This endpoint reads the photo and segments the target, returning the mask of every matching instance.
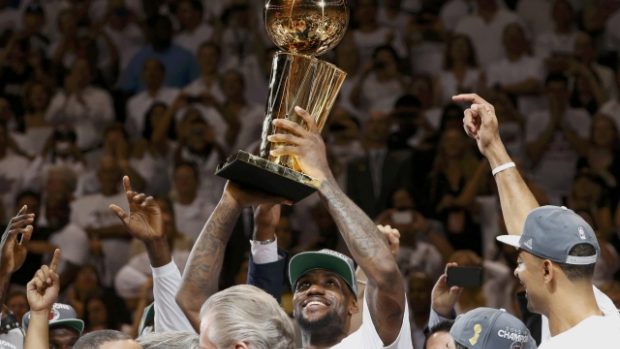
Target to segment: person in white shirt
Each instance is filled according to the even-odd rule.
[[[542,62],[539,58],[531,55],[529,44],[524,29],[521,24],[514,22],[505,26],[502,33],[502,43],[505,50],[506,57],[498,61],[491,64],[486,71],[486,76],[487,86],[505,93],[515,98],[517,103],[517,107],[522,114],[526,115],[535,110],[540,109],[542,101],[538,95],[542,86],[541,77],[544,73]]]
[[[183,161],[175,164],[173,178],[174,186],[173,207],[176,220],[176,228],[179,233],[189,238],[193,241],[197,238],[204,224],[204,217],[210,215],[214,208],[212,203],[199,195],[200,179],[199,171],[196,165],[191,162]]]
[[[7,222],[11,212],[14,212],[14,204],[17,193],[24,184],[23,177],[29,167],[30,161],[24,157],[9,153],[9,135],[6,124],[0,122],[0,194],[0,212],[7,216],[0,216],[0,222],[5,223]]]
[[[68,123],[76,129],[78,147],[84,151],[90,150],[100,145],[102,138],[102,129],[109,123],[113,121],[115,116],[111,97],[108,92],[91,84],[91,63],[81,58],[75,61],[70,72],[65,78],[64,89],[59,90],[52,99],[45,116],[46,121],[53,124]]]
[[[110,204],[120,202],[124,196],[118,189],[118,180],[122,175],[121,169],[116,158],[109,155],[103,155],[96,174],[101,186],[101,192],[87,195],[73,201],[71,205],[71,222],[85,230],[94,246],[100,246],[91,252],[91,258],[96,265],[102,278],[102,284],[108,287],[112,285],[115,273],[127,262],[129,255],[129,236],[123,226],[119,224],[113,213],[106,207]]]
[[[107,6],[107,9],[101,9],[101,13],[107,13],[108,15],[103,30],[118,49],[120,71],[124,71],[132,58],[145,43],[144,35],[138,23],[138,19],[136,13],[132,13],[128,4],[124,4],[109,2],[105,1],[105,3],[98,6],[92,5],[90,8]],[[101,3],[104,1],[98,1]]]
[[[515,13],[499,7],[496,0],[477,0],[477,12],[460,19],[455,29],[455,33],[461,33],[467,35],[472,41],[476,50],[478,61],[482,67],[499,60],[504,57],[502,45],[502,32],[504,27],[508,24],[514,22],[521,22],[519,18]]]
[[[203,22],[204,7],[202,2],[198,0],[183,0],[178,3],[176,15],[178,21],[181,26],[181,31],[176,34],[173,41],[178,45],[186,49],[190,52],[195,55],[200,45],[204,42],[213,39],[214,29],[206,23]]]
[[[550,74],[547,78],[545,84],[546,93],[548,98],[548,109],[535,112],[527,117],[525,132],[526,150],[532,166],[531,171],[532,179],[539,184],[549,196],[551,203],[559,204],[563,197],[568,194],[575,172],[578,155],[577,150],[581,142],[588,138],[590,123],[590,117],[584,109],[573,109],[568,106],[568,80],[566,76],[558,74]]]
[[[130,98],[127,104],[127,118],[125,122],[125,126],[128,133],[134,139],[142,135],[146,113],[155,102],[164,102],[169,107],[177,97],[180,91],[176,88],[167,87],[163,85],[165,76],[165,68],[164,64],[155,58],[145,60],[142,72],[142,76],[145,86],[145,90]]]
[[[615,307],[602,307],[592,280],[595,264],[600,255],[597,239],[591,227],[578,215],[565,207],[549,206],[538,207],[538,203],[526,185],[506,151],[499,136],[497,120],[493,106],[475,94],[457,95],[453,100],[473,104],[466,110],[463,122],[466,133],[476,140],[479,150],[488,160],[496,181],[505,223],[510,235],[501,235],[498,240],[518,248],[519,252],[515,274],[526,290],[529,310],[547,316],[551,338],[547,338],[543,332],[540,348],[546,349],[574,347],[615,348],[620,341],[620,315]]]
[[[222,103],[224,100],[224,96],[221,90],[220,83],[220,75],[219,71],[221,60],[221,51],[220,47],[217,43],[208,41],[201,44],[197,51],[197,59],[200,70],[200,76],[195,80],[183,89],[183,93],[191,97],[197,98],[201,97],[206,104]]]
[[[575,45],[576,36],[579,32],[575,27],[576,20],[574,10],[572,4],[566,0],[554,0],[552,7],[553,30],[548,31],[540,34],[536,37],[535,48],[534,50],[536,55],[544,59],[553,54],[559,54],[570,55]]]
[[[611,98],[604,104],[600,107],[599,112],[608,116],[613,119],[616,125],[616,129],[620,130],[620,96],[616,96],[615,98]],[[620,68],[616,73],[616,85],[619,90],[620,88]]]

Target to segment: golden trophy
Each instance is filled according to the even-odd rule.
[[[244,151],[238,151],[217,167],[216,174],[220,176],[261,191],[286,198],[294,202],[300,200],[315,191],[318,183],[313,179],[302,172],[294,156],[273,157],[269,155],[270,148],[279,146],[267,141],[267,137],[277,131],[272,125],[273,118],[284,118],[300,123],[304,123],[292,109],[297,105],[308,111],[321,130],[347,74],[333,64],[315,58],[336,46],[344,36],[348,23],[349,14],[347,0],[267,0],[265,6],[265,24],[267,32],[271,39],[282,51],[277,52],[273,59],[269,83],[269,93],[259,155],[254,155]]]

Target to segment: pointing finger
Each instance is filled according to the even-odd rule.
[[[49,267],[51,271],[56,272],[60,259],[61,254],[61,250],[58,248],[56,249],[55,249],[53,257]]]

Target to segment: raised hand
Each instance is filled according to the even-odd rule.
[[[295,156],[303,172],[313,178],[322,182],[333,177],[328,164],[324,142],[320,134],[319,128],[308,112],[299,107],[295,107],[295,111],[300,118],[304,121],[308,129],[306,129],[301,125],[292,121],[284,119],[277,119],[273,120],[273,125],[286,133],[277,133],[269,136],[268,141],[275,143],[282,143],[272,149],[270,155],[275,156]]]
[[[383,233],[386,239],[392,255],[396,257],[398,254],[400,243],[400,233],[398,229],[393,228],[389,225],[377,225],[377,227],[381,233]]]
[[[128,176],[123,176],[123,185],[129,205],[129,213],[126,213],[123,209],[116,205],[112,204],[109,207],[119,218],[132,236],[142,241],[146,242],[162,238],[164,236],[162,215],[160,208],[152,196],[147,196],[143,193],[137,193],[132,190],[130,180]]]
[[[18,270],[23,264],[27,255],[27,250],[26,246],[32,235],[35,215],[26,213],[28,207],[24,205],[14,217],[10,221],[0,241],[0,275],[4,275],[11,274]]]
[[[233,200],[234,204],[239,208],[263,205],[267,205],[268,207],[279,204],[291,205],[291,202],[283,198],[266,194],[261,192],[242,187],[232,182],[228,181],[225,186],[223,197]]]
[[[466,109],[464,113],[463,126],[467,135],[475,139],[481,153],[486,156],[490,147],[501,144],[501,140],[499,135],[498,122],[493,105],[492,105],[477,94],[460,94],[452,97],[452,100],[456,102],[463,102],[472,104],[470,108]]]
[[[49,311],[57,299],[60,287],[60,282],[59,277],[56,271],[60,258],[61,253],[60,249],[56,249],[49,267],[47,265],[43,265],[35,274],[32,280],[27,285],[27,297],[31,312]]]
[[[432,289],[431,298],[431,306],[433,310],[443,317],[449,317],[458,301],[463,289],[464,288],[456,286],[448,287],[447,284],[447,268],[458,266],[458,264],[453,262],[451,263],[447,263],[444,273],[439,278]]]

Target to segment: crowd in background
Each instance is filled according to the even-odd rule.
[[[349,197],[379,224],[388,224],[401,230],[401,247],[396,260],[407,282],[415,347],[424,340],[421,331],[428,321],[431,289],[447,262],[484,267],[485,283],[479,288],[465,290],[456,308],[458,314],[482,306],[505,308],[518,315],[514,295],[521,285],[511,276],[515,265],[514,252],[495,243],[495,236],[505,232],[489,167],[462,130],[463,105],[450,102],[453,94],[477,91],[496,107],[502,139],[540,204],[565,205],[580,214],[597,232],[601,249],[594,282],[620,306],[620,68],[620,0],[447,0],[358,0],[350,2],[350,26],[341,44],[321,58],[331,61],[349,74],[323,132],[333,172]],[[194,241],[220,197],[225,181],[213,174],[217,165],[236,149],[255,150],[260,139],[272,54],[277,51],[263,30],[263,0],[148,0],[0,0],[0,221],[5,224],[24,203],[37,218],[26,265],[14,276],[7,306],[19,317],[28,310],[23,288],[42,263],[49,262],[55,248],[63,249],[60,266],[61,302],[72,305],[86,324],[86,331],[108,328],[133,332],[151,295],[151,271],[146,253],[131,237],[108,206],[126,202],[120,178],[130,174],[135,190],[158,197],[176,264],[182,269]],[[296,205],[284,208],[277,232],[278,246],[292,253],[327,248],[348,253],[330,216],[315,194]],[[241,215],[226,255],[220,286],[246,283],[248,243],[253,227],[251,210]],[[281,300],[290,313],[290,295]]]

